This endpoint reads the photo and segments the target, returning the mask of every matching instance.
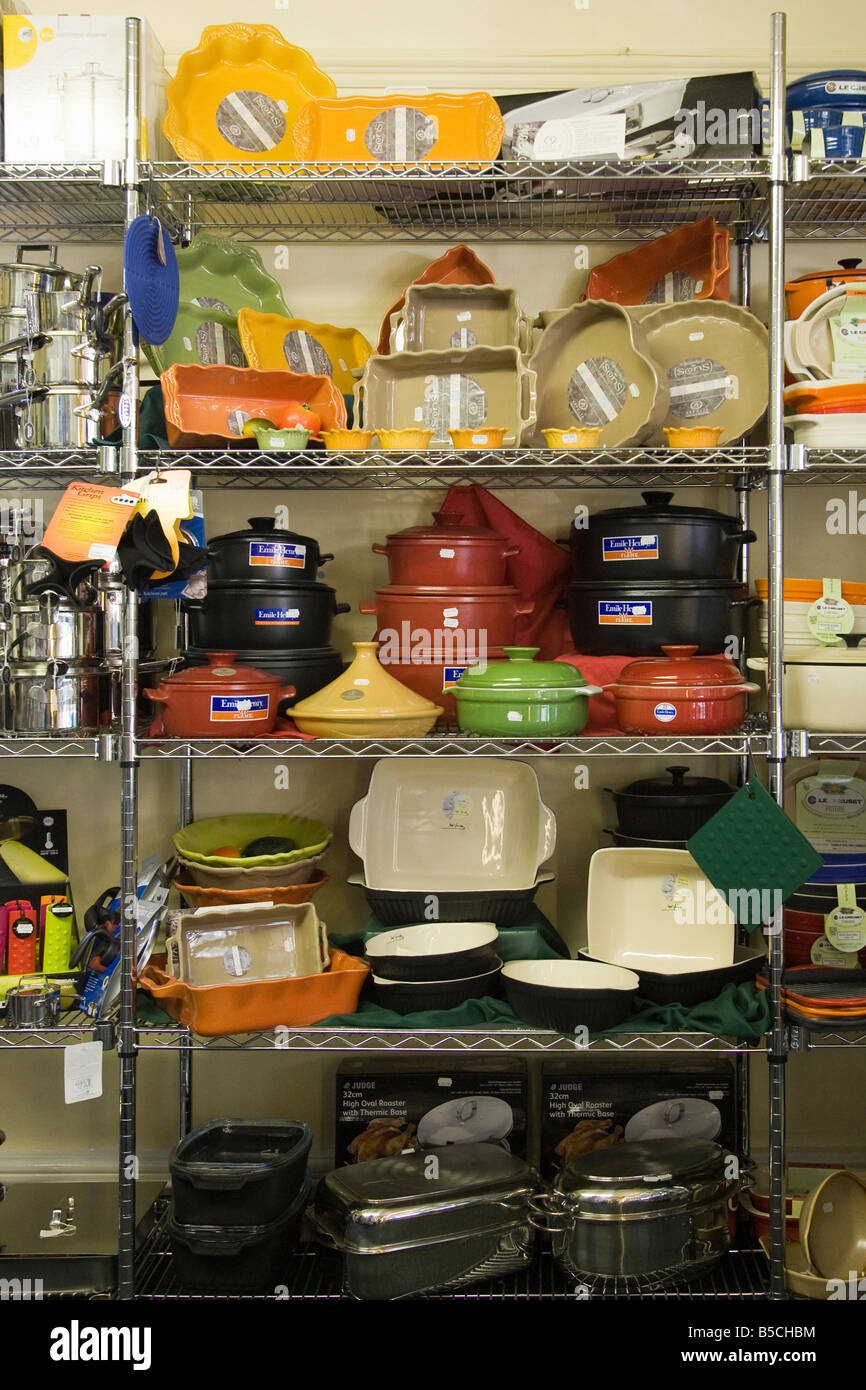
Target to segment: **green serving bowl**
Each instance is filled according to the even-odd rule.
[[[306,449],[312,431],[296,427],[284,429],[276,428],[270,421],[261,419],[250,419],[244,424],[243,435],[255,438],[259,449],[263,451],[271,450],[276,451],[298,452]]]
[[[297,816],[263,813],[239,813],[232,815],[206,818],[189,824],[174,835],[175,849],[183,859],[214,868],[248,868],[288,865],[322,853],[332,839],[332,831],[321,822]],[[290,852],[244,858],[223,857],[212,852],[223,846],[244,846],[264,836],[277,836],[292,839],[298,848]]]
[[[600,688],[588,684],[578,669],[566,663],[535,660],[539,648],[505,647],[506,660],[469,668],[452,689],[456,699],[459,725],[465,732],[482,736],[518,738],[526,736],[566,737],[580,733],[587,723],[589,696],[601,693]]]

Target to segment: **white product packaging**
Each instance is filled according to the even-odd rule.
[[[3,15],[4,160],[11,163],[100,163],[124,158],[125,151],[125,118],[126,20],[122,15]],[[160,126],[165,107],[166,74],[162,49],[148,23],[141,21],[141,99],[140,122],[142,158],[161,158],[166,147]]]

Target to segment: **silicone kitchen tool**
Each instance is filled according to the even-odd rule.
[[[45,974],[61,972],[69,968],[73,934],[74,918],[74,910],[69,903],[53,905],[47,908],[44,925],[41,968]]]
[[[6,904],[8,920],[7,973],[12,974],[25,974],[35,972],[37,964],[38,932],[36,912],[28,900],[14,900]]]
[[[179,275],[174,249],[169,237],[156,216],[144,214],[134,220],[127,231],[124,241],[124,281],[134,321],[139,333],[149,343],[160,345],[168,339],[174,326],[179,306]]]
[[[824,864],[821,857],[756,778],[752,777],[687,843],[688,850],[717,890],[726,895],[741,926],[757,927]]]
[[[8,923],[8,906],[4,904],[0,906],[0,976],[6,971],[6,954]]]

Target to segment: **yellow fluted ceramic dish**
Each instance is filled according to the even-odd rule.
[[[483,426],[476,429],[466,428],[452,429],[448,431],[455,449],[462,450],[487,449],[501,449],[507,431],[506,427],[493,427]]]
[[[398,451],[425,450],[429,447],[434,431],[430,429],[413,428],[408,427],[399,429],[379,429],[375,431],[381,449],[387,451]]]
[[[377,659],[378,642],[353,642],[356,655],[348,669],[333,682],[293,706],[291,716],[300,731],[320,737],[420,737],[429,732],[442,712],[441,708],[410,690],[389,674]]]
[[[542,431],[549,448],[554,449],[583,449],[592,448],[597,445],[601,432],[601,427],[581,427],[572,429],[547,428]]]
[[[237,317],[241,344],[249,366],[263,370],[289,370],[331,376],[343,394],[351,394],[354,386],[353,369],[361,368],[372,354],[372,346],[356,328],[346,328],[242,308]]]
[[[667,427],[663,429],[669,447],[677,448],[716,447],[723,432],[722,426],[713,427],[709,426],[697,426],[693,427]]]
[[[323,431],[321,436],[327,451],[340,453],[344,452],[365,451],[370,449],[375,435],[373,431],[356,428],[347,428]]]
[[[205,27],[197,48],[182,55],[177,72],[167,88],[168,110],[163,122],[163,131],[180,159],[231,162],[246,159],[290,162],[297,159],[293,133],[296,118],[312,97],[334,97],[337,91],[333,80],[321,71],[307,51],[287,42],[275,26],[237,23]]]

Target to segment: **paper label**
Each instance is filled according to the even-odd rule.
[[[628,392],[627,378],[618,362],[608,357],[592,357],[580,363],[574,371],[567,388],[567,401],[570,412],[582,425],[591,427],[602,426],[616,419],[625,405]]]
[[[653,606],[652,601],[598,601],[598,625],[652,625]]]
[[[714,413],[733,394],[730,375],[722,363],[710,358],[696,357],[682,360],[668,370],[668,379],[672,412],[682,419],[699,419]]]
[[[820,853],[866,852],[866,781],[854,775],[857,763],[828,762],[822,764],[821,774],[804,778],[796,785],[795,819],[797,826]]]
[[[269,694],[251,696],[212,696],[210,703],[210,718],[212,722],[232,722],[257,721],[267,717],[269,710]]]
[[[807,618],[808,627],[818,641],[832,645],[838,645],[839,634],[852,632],[854,624],[854,610],[842,596],[840,578],[824,578],[822,582],[823,588],[822,596],[811,605]]]
[[[103,1093],[102,1068],[103,1056],[103,1046],[101,1042],[96,1041],[69,1045],[64,1048],[64,1100],[67,1105],[101,1097]]]
[[[683,270],[676,270],[666,274],[653,285],[644,302],[649,303],[663,303],[678,302],[694,298],[698,293],[702,283],[694,280],[692,276]]]
[[[845,969],[856,969],[860,966],[857,954],[849,952],[842,952],[832,945],[825,935],[818,938],[813,942],[810,952],[810,957],[812,964]]]
[[[655,718],[660,722],[666,723],[670,722],[676,717],[677,711],[677,707],[669,702],[661,702],[654,707],[653,713]]]
[[[272,608],[257,608],[255,611],[254,626],[299,626],[299,608],[288,608],[274,607]]]
[[[455,551],[451,548],[440,548],[439,553],[440,558],[447,559],[455,558]]]
[[[843,953],[859,952],[866,944],[866,914],[857,905],[856,890],[853,884],[848,883],[837,886],[837,906],[824,916],[825,936],[836,949]]]
[[[544,161],[553,159],[562,160],[602,157],[621,159],[625,158],[626,124],[626,112],[619,112],[576,116],[565,118],[515,123],[512,133],[512,148],[514,157]]]
[[[254,567],[270,567],[303,569],[306,559],[306,546],[292,543],[252,541],[249,546],[249,566]]]
[[[84,482],[73,482],[66,489],[44,533],[42,544],[54,554],[68,561],[83,561],[94,558],[113,558],[120,538],[131,517],[140,505],[140,495],[130,490]]]
[[[603,561],[638,560],[653,560],[659,558],[659,535],[643,535],[640,536],[603,537]]]
[[[457,683],[468,668],[466,667],[452,667],[444,669],[443,678],[443,691],[452,689]]]

